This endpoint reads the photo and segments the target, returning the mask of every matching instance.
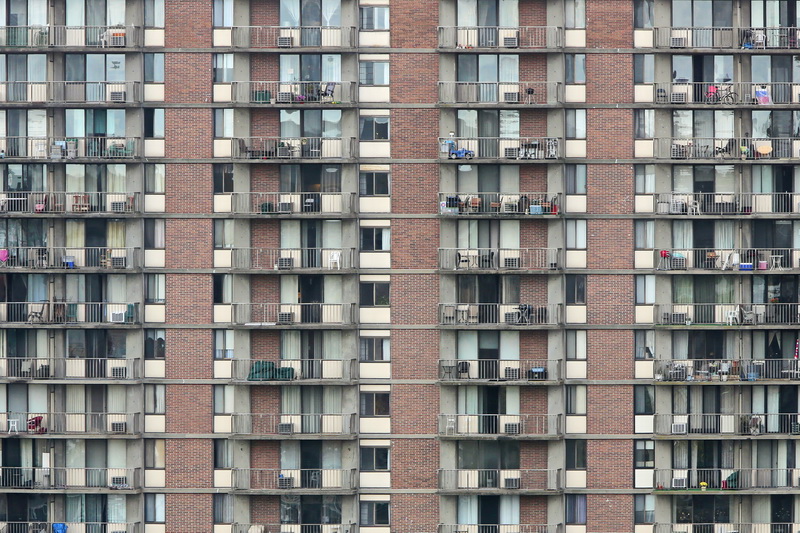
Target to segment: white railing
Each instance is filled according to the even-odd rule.
[[[39,102],[62,103],[82,103],[86,102],[112,104],[134,103],[141,101],[140,90],[140,83],[136,81],[111,82],[105,81],[46,81],[40,82],[18,81],[2,81],[0,85],[0,102],[17,102],[26,103]]]
[[[0,428],[9,433],[30,434],[91,434],[95,435],[120,434],[134,434],[139,432],[139,413],[100,413],[26,412],[0,412]]]
[[[130,533],[140,533],[140,523],[83,522],[41,522],[32,521],[28,522],[3,522],[0,526],[0,533],[20,533],[39,532],[43,531],[50,532],[52,527],[63,525],[74,531],[98,532],[107,531]]]
[[[722,27],[660,27],[655,29],[655,36],[654,45],[659,48],[705,48],[728,49],[736,48],[749,49],[796,49],[800,43],[798,28],[790,27],[746,27],[742,28]]]
[[[562,524],[438,524],[438,533],[561,533],[563,529]]]
[[[754,413],[693,413],[689,414],[655,414],[655,434],[679,436],[684,435],[690,438],[695,435],[702,434],[727,435],[752,435],[773,434],[796,435],[800,434],[800,424],[797,413],[764,414]]]
[[[0,470],[0,485],[5,488],[54,489],[68,490],[72,489],[103,488],[119,490],[128,490],[140,488],[140,472],[138,468],[90,468],[44,467],[12,467],[2,466]]]
[[[263,414],[244,413],[231,415],[233,433],[245,435],[249,434],[263,436],[268,435],[286,437],[296,434],[345,435],[352,435],[357,431],[355,414]]]
[[[232,139],[232,153],[234,159],[262,160],[323,159],[350,159],[355,157],[355,138],[315,137],[247,137]]]
[[[354,323],[354,305],[349,303],[304,303],[286,304],[264,303],[233,303],[233,319],[235,324],[251,325],[255,326],[264,325],[320,324],[335,325],[348,325]]]
[[[744,303],[732,303],[728,304],[708,303],[680,304],[657,304],[654,311],[656,323],[662,325],[683,325],[690,326],[694,324],[743,325],[789,325],[800,324],[800,303],[764,303],[760,304]]]
[[[43,302],[6,302],[0,303],[0,322],[13,323],[69,324],[74,323],[134,324],[139,322],[139,303],[75,302],[41,301]]]
[[[2,136],[0,140],[0,156],[10,158],[35,158],[52,160],[91,159],[131,159],[139,156],[140,139],[136,137],[40,137]]]
[[[444,359],[439,361],[439,376],[442,381],[465,381],[469,382],[485,380],[507,382],[514,384],[522,382],[557,381],[561,379],[561,360],[548,360],[526,359],[517,360],[511,359],[477,359],[473,360],[465,359]]]
[[[272,81],[238,81],[232,83],[232,93],[233,101],[238,103],[291,105],[308,103],[349,104],[357,101],[356,92],[356,82],[326,82],[294,81],[290,82]]]
[[[7,191],[0,193],[0,212],[17,212],[38,214],[57,213],[68,213],[78,215],[82,213],[107,213],[117,215],[129,214],[139,212],[139,192],[19,192]]]
[[[452,81],[439,81],[439,102],[445,104],[484,103],[531,104],[556,104],[562,102],[561,84],[556,82],[530,82],[526,81],[514,82],[474,82]]]
[[[118,270],[131,270],[141,266],[141,248],[101,248],[95,247],[87,248],[43,247],[14,247],[0,250],[0,268],[51,269],[62,269],[66,270],[88,268]],[[7,259],[3,261],[2,250],[7,251]]]
[[[439,434],[445,436],[496,434],[513,436],[534,437],[539,436],[544,437],[555,436],[561,434],[561,416],[556,414],[523,414],[519,415],[503,414],[439,414]]]
[[[313,270],[333,270],[350,269],[354,267],[355,250],[351,248],[298,248],[294,249],[286,248],[275,249],[253,248],[233,248],[232,253],[232,268],[254,270],[267,270],[290,271]]]
[[[232,43],[234,47],[251,48],[279,48],[283,49],[300,48],[350,48],[356,46],[356,29],[351,27],[313,26],[291,27],[266,26],[239,26],[232,29]]]
[[[790,488],[797,487],[800,482],[800,469],[794,468],[732,468],[674,469],[655,469],[655,487],[660,490],[695,490],[704,488],[711,489],[718,494],[727,489],[761,489]]]
[[[673,524],[667,523],[656,523],[653,527],[654,533],[670,533],[713,532],[734,532],[736,531],[744,533],[792,533],[795,531],[797,524],[787,523],[677,523]]]
[[[34,357],[5,357],[0,359],[0,378],[51,379],[78,379],[95,378],[119,380],[136,379],[140,377],[140,360],[136,358],[94,358]]]
[[[333,492],[349,491],[356,487],[356,469],[242,469],[234,468],[232,471],[233,487],[238,490],[265,491],[274,491],[312,489]]]
[[[323,214],[327,216],[348,215],[353,213],[355,202],[355,193],[345,192],[244,192],[240,193],[232,193],[232,209],[234,213],[243,214],[250,214],[273,215]]]
[[[510,468],[506,469],[439,469],[439,486],[440,490],[457,491],[480,491],[505,490],[509,489],[527,491],[555,491],[562,488],[561,469],[519,469]]]
[[[800,152],[800,139],[785,137],[760,138],[740,137],[694,137],[690,138],[657,138],[655,156],[660,159],[699,159],[722,160],[751,159],[758,160],[796,158]]]
[[[692,359],[680,359],[654,360],[654,374],[656,381],[700,381],[717,380],[721,381],[738,380],[744,381],[800,379],[800,362],[794,359]]]
[[[558,159],[562,156],[562,140],[554,137],[518,137],[514,138],[492,137],[448,137],[439,139],[439,153],[441,159],[461,160],[478,159],[538,160]]]
[[[531,192],[441,192],[438,194],[439,204],[439,214],[449,215],[555,215],[562,211],[561,193]]]
[[[275,361],[243,359],[232,359],[233,366],[232,379],[239,382],[270,381],[315,380],[348,381],[355,377],[356,360],[350,359],[283,359]]]
[[[232,533],[353,533],[358,530],[355,524],[337,524],[333,523],[317,524],[308,523],[298,524],[283,523],[277,524],[268,524],[260,523],[256,524],[242,523],[232,523]]]
[[[518,249],[497,248],[458,248],[454,249],[448,248],[444,249],[439,248],[439,268],[447,270],[556,270],[559,266],[560,249],[550,248]]]
[[[439,324],[444,325],[462,325],[466,326],[482,324],[530,325],[555,325],[561,323],[561,304],[512,304],[490,303],[439,303]]]
[[[686,249],[654,250],[654,264],[657,270],[728,270],[744,272],[782,271],[796,269],[800,259],[800,250],[791,249],[759,248],[738,248],[732,249],[710,248],[688,248]]]
[[[662,82],[653,84],[653,102],[661,104],[684,104],[688,103],[722,105],[746,104],[747,105],[800,103],[800,84],[787,82],[702,82],[675,81],[671,82]]]
[[[72,47],[127,48],[140,46],[142,34],[140,26],[72,26],[50,25],[36,25],[34,26],[0,26],[0,46],[17,47]]]
[[[532,26],[510,27],[488,26],[468,26],[446,27],[441,26],[438,28],[439,48],[456,49],[485,48],[499,48],[518,49],[537,48],[541,49],[550,48],[557,48],[563,46],[563,29],[559,27],[547,26],[538,27]]]

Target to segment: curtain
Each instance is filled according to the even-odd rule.
[[[715,303],[734,303],[734,281],[732,276],[720,276],[716,278],[715,290],[716,294]]]
[[[86,411],[85,390],[83,385],[66,385],[66,413],[83,413]]]
[[[298,220],[294,220],[290,221],[284,221],[281,226],[280,239],[281,248],[290,249],[300,248],[301,237],[300,239],[301,232],[300,221]]]
[[[675,331],[673,334],[673,359],[688,359],[689,343],[689,331]]]
[[[111,523],[126,523],[126,496],[122,495],[110,494],[107,497],[107,520]]]
[[[126,244],[125,233],[126,235],[125,226],[125,221],[121,220],[112,220],[107,220],[107,245],[112,248],[124,248]]]
[[[515,27],[519,26],[519,19],[518,0],[498,0],[498,23],[500,27]]]
[[[123,440],[108,439],[107,444],[107,464],[108,468],[126,468],[127,464],[126,456],[127,452],[127,442]]]
[[[285,386],[281,388],[281,413],[286,414],[301,414],[301,388],[298,386]]]
[[[505,387],[505,406],[504,410],[506,414],[515,415],[520,414],[520,387]],[[586,388],[584,387],[578,387],[582,390],[584,406],[585,405],[586,397],[585,398]],[[503,410],[502,405],[500,410]]]
[[[723,250],[732,249],[735,247],[735,222],[730,220],[717,220],[714,227],[715,231],[715,239],[716,247]]]
[[[324,386],[322,392],[322,406],[323,404],[322,412],[329,414],[338,414],[342,413],[342,388],[337,386]],[[318,387],[312,388],[318,393]]]
[[[126,387],[122,385],[109,385],[107,391],[107,411],[110,413],[123,413],[127,412],[126,391]]]
[[[300,0],[280,0],[280,26],[285,27],[300,27]]]
[[[281,359],[301,359],[301,331],[281,331]]]
[[[478,360],[478,331],[459,331],[457,334],[457,359],[470,360]]]
[[[341,24],[341,0],[322,0],[322,25],[328,27],[339,27]]]
[[[673,441],[673,468],[678,469],[689,469],[689,441]]]
[[[341,54],[323,54],[321,58],[322,62],[321,73],[322,80],[318,81],[331,82],[341,82]]]
[[[281,443],[280,454],[280,467],[283,469],[297,469],[301,468],[301,447],[299,441],[284,441]]]
[[[322,469],[342,469],[341,458],[342,455],[341,450],[341,442],[327,440],[322,442]]]
[[[500,331],[500,349],[499,351],[500,359],[509,360],[520,360],[519,332],[511,331]]]
[[[672,391],[673,396],[672,400],[673,404],[673,414],[688,414],[688,387],[684,386],[674,386]]]
[[[120,164],[111,164],[106,167],[107,174],[106,187],[108,192],[118,193],[122,193],[126,192],[126,165]],[[162,177],[162,185],[163,183],[163,175]]]
[[[678,221],[673,221],[673,244],[674,248],[681,250],[693,248],[693,225],[692,221],[686,220],[680,220]]]
[[[458,496],[458,509],[457,516],[458,524],[471,525],[478,524],[478,495],[468,495],[466,496]]]
[[[69,248],[80,248],[85,246],[85,236],[84,221],[80,220],[66,219],[66,246]]]
[[[322,247],[326,249],[337,249],[342,247],[342,238],[341,221],[335,220],[326,220],[322,222]]]
[[[281,303],[287,304],[298,303],[299,281],[297,275],[281,276]]]
[[[324,281],[323,290],[323,301],[326,303],[341,303],[343,298],[342,277],[340,276],[326,276]]]
[[[66,439],[66,468],[85,468],[85,440],[81,439]]]
[[[694,287],[693,278],[689,276],[679,276],[673,278],[673,302],[677,304],[686,304],[693,303],[694,299]]]
[[[107,275],[107,299],[109,302],[122,303],[126,302],[128,298],[127,283],[127,276],[119,274],[115,275]],[[163,298],[165,291],[163,284],[166,276],[153,275],[149,279],[159,280],[159,282],[163,285],[157,289],[156,294]]]
[[[323,351],[323,359],[339,360],[342,359],[342,353],[341,346],[342,348],[341,331],[327,330],[322,332],[324,350]]]
[[[720,413],[731,414],[736,413],[736,394],[732,386],[722,386],[720,389]]]
[[[464,27],[474,27],[478,25],[477,0],[458,0],[457,5],[457,26]]]
[[[478,401],[478,387],[474,386],[458,387],[458,414],[479,414]]]
[[[520,516],[520,503],[519,496],[515,495],[500,495],[500,507],[499,520],[500,524],[519,524]]]
[[[84,512],[83,513],[84,507],[83,503],[84,495],[78,494],[66,494],[66,521],[69,522],[81,523],[85,521]]]

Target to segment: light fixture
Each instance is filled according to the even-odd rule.
[[[455,132],[454,131],[450,131],[449,134],[449,135],[452,139],[455,135]]]

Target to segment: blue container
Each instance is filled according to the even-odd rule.
[[[541,214],[543,213],[543,209],[541,205],[530,205],[530,214],[534,215],[535,214]]]

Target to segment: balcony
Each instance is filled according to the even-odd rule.
[[[764,414],[752,413],[740,413],[736,414],[720,413],[694,413],[690,414],[655,414],[655,434],[675,438],[681,437],[695,439],[703,435],[711,435],[715,438],[727,435],[749,436],[770,435],[800,435],[800,424],[797,413]]]
[[[238,491],[246,491],[262,494],[285,494],[289,493],[304,494],[317,494],[321,493],[342,494],[352,493],[356,488],[356,469],[236,469],[232,470],[233,488]]]
[[[300,216],[334,218],[353,215],[355,203],[355,193],[343,192],[291,192],[287,193],[267,192],[255,192],[243,193],[231,193],[231,211],[236,214],[278,216]]]
[[[133,435],[139,433],[139,413],[90,413],[28,412],[24,413],[12,412],[0,413],[0,428],[7,429],[8,433],[23,435],[46,437],[56,435],[96,435],[108,437],[115,435]]]
[[[284,439],[292,437],[346,439],[354,438],[357,431],[356,424],[356,415],[351,413],[343,414],[263,414],[244,413],[232,415],[232,429],[234,434],[256,439]]]
[[[0,214],[6,213],[12,216],[19,214],[29,214],[40,215],[68,213],[72,216],[82,216],[96,214],[111,215],[115,217],[133,214],[140,212],[139,201],[139,192],[118,193],[114,192],[18,192],[8,191],[0,193]]]
[[[562,488],[561,469],[459,469],[453,470],[439,469],[439,492],[471,494],[506,492],[533,494],[544,494],[560,490]]]
[[[334,524],[330,523],[322,524],[308,524],[310,523],[296,524],[283,523],[277,524],[256,524],[232,523],[231,533],[356,533],[358,529],[355,524]]]
[[[711,303],[698,303],[694,304],[668,304],[656,305],[654,310],[656,323],[660,325],[739,325],[766,325],[775,326],[800,324],[800,303],[768,303],[764,304],[740,303],[721,304]]]
[[[6,104],[15,103],[30,105],[31,103],[68,104],[88,103],[94,106],[102,104],[117,105],[137,103],[141,101],[140,85],[138,81],[115,82],[99,81],[55,81],[39,82],[17,81],[5,81],[0,83],[0,100]]]
[[[142,532],[140,522],[126,523],[88,522],[32,522],[4,522],[0,528],[0,533],[27,533],[30,531],[42,532],[40,531],[51,531],[53,526],[57,524],[63,524],[73,531],[110,531],[122,533],[138,533]]]
[[[800,194],[789,192],[757,193],[741,193],[727,192],[711,193],[689,192],[670,192],[651,195],[637,195],[637,212],[653,211],[660,215],[675,215],[698,216],[708,215],[719,216],[750,216],[755,215],[763,217],[775,214],[782,218],[788,215],[800,213]]]
[[[520,360],[508,359],[488,359],[470,360],[466,359],[446,360],[439,360],[439,374],[441,382],[451,382],[457,384],[505,384],[517,386],[527,384],[557,384],[561,379],[561,360],[547,360],[525,359]]]
[[[701,483],[705,483],[706,488],[717,494],[721,491],[737,489],[741,490],[779,489],[782,493],[800,486],[800,469],[792,468],[777,469],[771,468],[712,468],[710,469],[655,469],[655,485],[658,490],[677,490],[681,491],[702,489]]]
[[[750,248],[722,249],[704,248],[687,248],[689,249],[654,250],[653,264],[657,271],[677,271],[681,272],[692,271],[732,271],[749,274],[758,273],[763,274],[778,271],[797,271],[800,263],[800,251],[791,248],[787,249],[763,248],[758,249]]]
[[[484,104],[488,107],[523,104],[528,105],[554,105],[562,102],[561,84],[556,82],[534,82],[530,81],[512,82],[474,82],[452,81],[439,81],[439,104]]]
[[[653,102],[659,104],[691,104],[726,105],[790,104],[800,104],[800,84],[785,82],[722,82],[724,83],[676,81],[676,82],[657,83],[653,85]]]
[[[512,304],[490,303],[440,303],[438,313],[440,325],[473,328],[480,325],[487,326],[555,326],[561,322],[561,304],[555,304]]]
[[[561,415],[533,414],[439,414],[439,435],[443,437],[476,437],[495,438],[499,436],[513,437],[524,439],[547,439],[558,438],[561,433]]]
[[[800,152],[800,139],[784,137],[756,138],[741,137],[694,137],[690,138],[656,138],[655,155],[656,159],[726,161],[739,160],[753,160],[757,161],[796,158]]]
[[[512,27],[484,26],[471,27],[467,26],[447,27],[439,26],[438,31],[438,43],[440,49],[481,49],[488,48],[492,49],[531,50],[537,49],[545,51],[549,49],[563,47],[563,29],[559,27],[549,26],[536,27],[532,26]]]
[[[286,137],[248,137],[232,139],[232,157],[235,159],[284,162],[288,160],[329,160],[334,161],[349,160],[355,158],[355,148],[356,144],[354,138],[313,137],[298,137],[294,138]]]
[[[275,249],[253,248],[233,248],[232,253],[232,268],[245,270],[268,271],[283,273],[322,271],[326,272],[331,271],[350,270],[354,268],[355,248],[298,248],[294,249],[286,248]]]
[[[323,384],[330,382],[334,383],[349,382],[356,377],[356,361],[352,359],[283,359],[275,361],[244,359],[231,359],[230,379],[235,382],[246,383],[263,383],[279,385],[286,385],[288,381],[296,383],[314,381]],[[229,362],[216,360],[215,365],[215,377],[223,377],[216,371],[217,365],[224,365]]]
[[[349,303],[306,303],[286,304],[264,303],[234,303],[233,308],[233,322],[238,325],[251,326],[266,326],[293,327],[305,325],[326,327],[337,326],[348,326],[354,324],[355,306]]]
[[[94,247],[90,248],[38,247],[15,247],[7,249],[7,259],[2,261],[3,253],[0,249],[0,268],[35,270],[48,269],[94,271],[112,271],[116,273],[138,269],[141,265],[141,248],[102,248]]]
[[[672,359],[670,360],[655,360],[654,374],[656,382],[689,382],[728,381],[744,381],[751,382],[769,380],[787,380],[800,378],[800,363],[794,359],[763,359],[759,360],[751,359],[719,360],[702,359]]]
[[[655,29],[655,47],[676,49],[687,48],[734,49],[793,49],[798,48],[798,29],[789,27],[756,27],[742,28],[720,27],[713,28],[703,27],[660,27]]]
[[[653,527],[653,533],[693,533],[736,532],[734,531],[753,533],[792,533],[796,530],[797,524],[787,523],[677,523],[673,524],[665,523],[655,523]]]
[[[66,325],[85,324],[130,325],[139,323],[139,303],[75,302],[41,301],[43,302],[0,302],[0,323],[11,324],[27,324],[31,325],[52,324]]]
[[[550,248],[514,249],[502,248],[498,249],[490,248],[445,249],[439,248],[439,268],[443,270],[466,271],[518,271],[522,273],[531,272],[554,271],[559,268],[560,249]]]
[[[512,217],[514,216],[526,218],[530,215],[538,216],[559,214],[562,205],[560,193],[534,192],[500,192],[496,193],[482,192],[439,192],[439,213],[443,215],[470,216]]]
[[[356,46],[356,27],[313,26],[291,27],[265,26],[238,26],[232,28],[231,41],[232,46],[239,48],[274,49],[285,52],[289,49],[305,48],[316,49],[350,49]]]
[[[34,357],[5,357],[0,359],[0,378],[43,380],[104,379],[116,381],[123,380],[132,380],[140,378],[140,358],[94,358]]]
[[[478,524],[438,524],[438,533],[562,533],[563,527],[559,524]]]
[[[88,160],[92,161],[101,159],[116,160],[131,160],[140,156],[140,137],[103,137],[93,136],[86,137],[0,137],[0,155],[4,155],[8,159],[18,158],[30,162],[29,158],[41,159],[50,162],[70,160]]]
[[[554,137],[517,137],[513,138],[489,137],[448,137],[439,139],[439,153],[440,159],[461,162],[471,159],[508,162],[510,160],[527,162],[542,161],[550,162],[563,157],[562,140]]]
[[[7,47],[50,48],[54,47],[77,48],[102,48],[106,49],[129,48],[141,46],[142,36],[141,28],[137,26],[70,26],[47,25],[43,26],[0,26],[0,47]]]
[[[301,105],[323,104],[327,107],[354,104],[357,100],[357,85],[353,82],[320,82],[298,81],[292,82],[270,81],[240,81],[232,83],[232,102],[242,104],[265,105],[275,105],[283,107],[290,107]]]
[[[136,468],[76,468],[54,467],[12,467],[2,466],[0,470],[0,489],[34,489],[38,491],[49,491],[77,490],[83,493],[90,492],[103,492],[110,489],[117,491],[130,491],[140,488],[140,470]]]

